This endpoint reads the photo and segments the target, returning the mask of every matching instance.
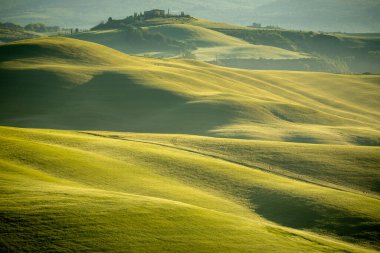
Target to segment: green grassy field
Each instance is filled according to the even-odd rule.
[[[223,68],[195,61],[185,60],[160,60],[129,56],[97,44],[65,38],[44,38],[0,45],[0,69],[3,81],[1,85],[1,102],[0,123],[4,125],[73,129],[196,134],[200,135],[278,141],[332,144],[379,145],[379,113],[376,109],[379,105],[379,77],[375,75],[368,76],[338,75],[322,73],[268,71],[253,71]]]
[[[198,153],[221,159],[249,167],[254,167],[265,171],[295,179],[304,181],[346,191],[374,196],[376,196],[380,191],[378,164],[380,163],[379,148],[366,146],[313,144],[270,141],[242,140],[236,139],[211,138],[198,136],[184,135],[168,135],[123,133],[105,132],[94,132],[94,135],[126,140],[131,139],[154,144],[181,149],[186,151]]]
[[[258,71],[224,68],[193,60],[169,59],[164,60],[130,56],[98,44],[67,38],[49,37],[0,45],[0,143],[0,193],[1,251],[31,252],[74,251],[101,252],[374,252],[379,249],[380,214],[379,183],[380,132],[379,127],[379,75],[342,75],[319,73],[275,71]]]
[[[325,252],[345,251],[354,252],[366,251],[357,244],[377,245],[379,222],[379,200],[360,194],[320,186],[264,172],[253,167],[247,167],[215,157],[156,144],[142,143],[130,136],[128,140],[95,136],[81,132],[6,128],[1,130],[1,189],[1,210],[2,234],[8,235],[2,238],[3,248],[18,251],[69,251],[73,250],[96,251],[172,251],[207,252],[216,251]],[[356,244],[344,243],[337,238]]]

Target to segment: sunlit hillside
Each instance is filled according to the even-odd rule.
[[[190,60],[159,60],[128,56],[117,51],[95,44],[66,38],[45,38],[11,43],[0,46],[2,83],[1,88],[1,105],[3,109],[0,115],[0,124],[28,127],[39,127],[73,129],[179,133],[278,141],[336,144],[379,145],[379,99],[379,76],[336,75],[323,73],[252,71],[223,68]]]
[[[196,152],[186,150],[175,145],[168,146],[141,140],[132,136],[125,139],[117,133],[110,135],[83,132],[0,128],[2,148],[0,152],[1,175],[1,232],[8,235],[1,246],[6,250],[42,252],[55,251],[124,251],[143,252],[150,251],[213,252],[217,251],[250,252],[334,252],[339,251],[370,252],[359,244],[376,246],[379,224],[379,200],[372,197],[301,181],[232,162],[215,155],[207,155],[201,148]]]
[[[289,252],[375,252],[379,250],[380,210],[379,192],[380,134],[380,77],[376,75],[343,75],[323,73],[280,71],[258,71],[228,68],[188,59],[157,59],[129,55],[102,45],[72,38],[48,37],[8,43],[0,45],[0,245],[1,252]],[[192,43],[225,47],[241,45],[242,40],[230,37],[222,42],[223,34],[186,25],[163,24],[143,29],[157,29],[176,40]]]

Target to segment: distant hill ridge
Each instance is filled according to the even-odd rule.
[[[106,23],[102,23],[95,27],[91,32],[75,34],[72,37],[99,43],[111,47],[129,54],[138,54],[158,58],[192,58],[224,66],[250,69],[293,70],[341,73],[380,73],[380,60],[378,52],[380,48],[380,37],[375,35],[330,33],[298,31],[275,28],[252,28],[239,26],[191,17],[186,15],[172,16],[159,9],[157,15],[139,13],[120,20],[109,19]]]
[[[150,10],[138,13],[139,12],[134,12],[134,15],[129,16],[124,19],[116,20],[111,17],[108,18],[107,22],[102,22],[98,25],[92,28],[92,30],[102,30],[120,28],[130,25],[138,26],[145,24],[144,21],[157,18],[170,19],[175,19],[176,22],[187,22],[194,18],[182,11],[181,14],[172,14],[169,9],[166,14],[165,10],[156,9]]]

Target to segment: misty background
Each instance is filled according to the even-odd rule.
[[[126,0],[10,0],[0,0],[0,22],[11,22],[23,25],[30,23],[42,23],[64,27],[71,27],[90,28],[111,16],[116,19],[121,19],[134,13],[155,8],[169,10],[173,13],[183,11],[195,17],[248,26],[254,22],[266,25],[277,25],[283,28],[319,31],[359,33],[380,32],[380,0],[374,0],[209,0],[205,1],[195,0],[150,0],[144,1]]]

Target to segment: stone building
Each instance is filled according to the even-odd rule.
[[[154,9],[153,10],[147,11],[144,12],[144,17],[147,18],[161,17],[165,17],[165,12],[164,10]]]

